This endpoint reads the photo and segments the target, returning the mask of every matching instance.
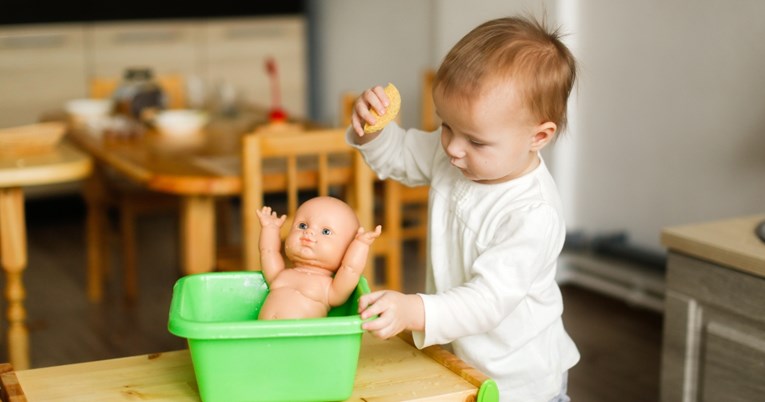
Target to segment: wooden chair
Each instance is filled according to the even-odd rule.
[[[89,213],[98,216],[90,221],[98,227],[100,235],[88,240],[97,243],[98,255],[92,258],[97,264],[88,268],[88,296],[91,301],[100,302],[103,296],[103,277],[108,268],[109,242],[110,232],[105,210],[112,209],[118,210],[120,247],[122,256],[123,282],[125,297],[131,303],[137,298],[138,290],[136,222],[139,216],[155,213],[172,211],[179,206],[177,197],[145,190],[103,169],[96,169],[86,188]],[[186,104],[185,81],[183,75],[170,74],[157,76],[156,80],[167,94],[170,108],[184,108]],[[93,98],[104,98],[111,97],[121,80],[115,77],[93,77],[89,83],[89,95]]]
[[[383,207],[384,221],[389,230],[395,226],[395,234],[399,240],[399,247],[403,247],[405,242],[415,242],[417,246],[418,260],[424,264],[427,239],[427,223],[429,186],[408,187],[392,180],[385,180],[383,186],[382,193],[385,200],[383,206],[400,205],[400,209],[387,208]],[[344,92],[341,97],[340,122],[346,127],[350,125],[353,105],[359,94],[351,92]],[[425,102],[425,87],[423,87],[423,105]],[[432,75],[429,81],[432,85]],[[429,99],[432,105],[432,95]]]
[[[440,122],[436,113],[432,93],[433,82],[435,77],[436,71],[432,69],[427,69],[423,74],[421,90],[421,118],[420,125],[423,130],[428,131],[434,131],[439,127]]]
[[[266,195],[277,191],[286,195],[286,210],[276,210],[280,214],[285,213],[292,218],[299,204],[309,197],[320,195],[331,195],[343,199],[354,208],[362,226],[372,231],[376,223],[373,215],[374,204],[373,187],[375,178],[358,151],[345,143],[345,128],[306,131],[298,130],[273,133],[253,133],[243,137],[242,170],[244,185],[242,197],[242,268],[248,270],[258,270],[260,265],[258,244],[260,225],[255,212],[263,206]],[[400,270],[400,249],[391,243],[387,228],[383,225],[383,233],[374,243],[365,275],[372,289],[402,289]],[[376,256],[386,258],[384,280],[380,281],[374,262]]]

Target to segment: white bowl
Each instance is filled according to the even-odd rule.
[[[86,121],[97,119],[107,116],[111,113],[113,106],[113,101],[110,99],[101,99],[84,98],[80,99],[74,99],[66,102],[65,107],[67,113],[76,118]]]
[[[175,136],[182,136],[194,134],[200,131],[208,121],[208,117],[206,113],[202,111],[190,109],[174,109],[161,111],[155,116],[154,123],[158,130],[163,134]]]

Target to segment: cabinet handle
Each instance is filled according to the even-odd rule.
[[[161,42],[173,42],[179,40],[182,34],[178,31],[168,30],[159,30],[155,31],[147,31],[125,32],[117,33],[114,37],[113,42],[117,44],[142,44],[150,42],[154,43]]]
[[[0,36],[0,48],[15,49],[28,49],[51,48],[62,46],[66,41],[66,35],[62,34],[28,34],[24,35]]]
[[[223,36],[227,39],[262,39],[283,37],[287,31],[281,27],[272,25],[265,27],[252,26],[236,27],[230,28],[225,31]]]

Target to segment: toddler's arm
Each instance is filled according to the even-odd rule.
[[[265,278],[267,283],[272,283],[272,280],[285,268],[285,263],[280,252],[281,245],[280,230],[286,219],[286,214],[279,217],[276,212],[272,211],[270,207],[265,206],[260,210],[256,211],[261,224],[261,229],[259,245],[261,264],[261,269]]]
[[[355,238],[348,247],[341,263],[341,265],[336,273],[329,291],[329,302],[331,306],[336,306],[344,303],[355,288],[362,274],[367,261],[369,251],[371,244],[381,235],[381,226],[377,225],[374,232],[367,232],[361,227],[359,228]]]

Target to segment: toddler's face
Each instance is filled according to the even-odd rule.
[[[497,85],[487,85],[485,90],[473,99],[468,101],[460,97],[446,95],[437,90],[434,94],[434,101],[437,112],[443,123],[441,137],[442,145],[452,164],[459,169],[466,178],[475,182],[487,184],[504,182],[517,178],[534,169],[539,163],[538,152],[552,137],[555,131],[555,124],[550,122],[543,123],[535,122],[512,85],[504,83]]]

